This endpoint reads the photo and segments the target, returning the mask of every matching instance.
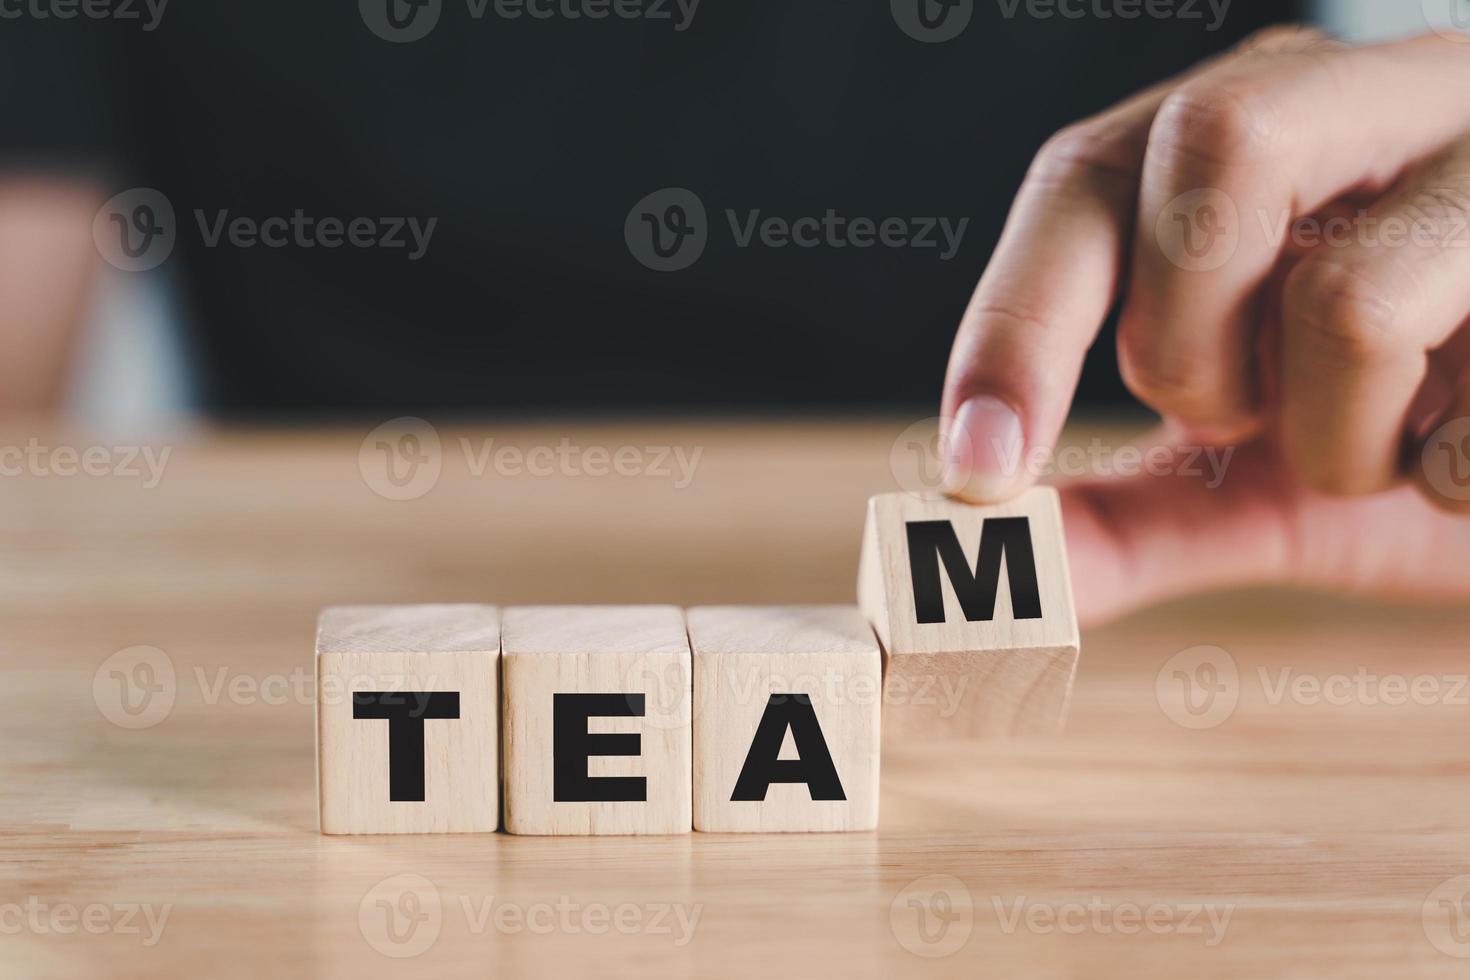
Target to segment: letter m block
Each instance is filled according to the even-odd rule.
[[[1052,488],[1037,488],[1003,505],[982,507],[906,494],[880,495],[870,499],[859,576],[859,602],[885,650],[884,733],[899,737],[983,736],[1057,732],[1062,727],[1077,662],[1079,640],[1057,495]]]

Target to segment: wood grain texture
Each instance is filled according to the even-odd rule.
[[[1463,688],[1470,609],[1397,607],[1265,589],[1177,603],[1087,631],[1067,735],[991,741],[891,740],[883,752],[882,823],[876,833],[547,838],[492,834],[324,837],[318,832],[310,648],[320,608],[349,602],[850,603],[866,499],[896,487],[888,452],[911,418],[852,423],[441,426],[443,476],[420,500],[386,501],[362,482],[358,454],[368,427],[318,432],[208,432],[176,440],[164,479],[151,490],[130,479],[0,478],[0,774],[9,790],[0,794],[0,974],[25,980],[296,977],[459,980],[636,972],[650,978],[796,977],[1242,980],[1463,980],[1467,961],[1440,950],[1456,918],[1430,897],[1470,868],[1470,742]],[[694,479],[476,476],[459,446],[506,446],[671,446],[704,452]],[[1233,909],[1223,942],[1198,932],[1103,931],[1084,913],[1078,928],[1011,926],[1014,908],[1064,911],[1099,899],[1115,908]],[[114,722],[112,657],[140,643],[159,650],[158,682],[173,691],[138,729]],[[1218,679],[1230,686],[1210,727],[1185,728],[1175,656],[1203,644],[1226,651]],[[1292,696],[1294,683],[1359,675],[1432,680],[1436,697],[1391,703]],[[161,935],[122,929],[62,931],[26,923],[23,903],[47,909],[168,911]],[[431,884],[437,912],[408,943],[384,942],[384,892],[420,878]],[[940,944],[925,946],[908,900],[937,874],[957,884],[959,918]],[[98,444],[100,438],[30,429],[0,434],[0,446]],[[1072,429],[1067,445],[1124,444],[1133,430]],[[634,928],[599,928],[594,913],[620,909]],[[675,911],[699,908],[692,933],[680,932]]]
[[[858,575],[859,602],[882,642],[885,658],[884,731],[890,739],[918,737],[981,737],[1054,733],[1063,729],[1079,651],[1079,636],[1057,495],[1053,488],[1038,487],[1007,503],[987,508],[902,493],[878,495],[870,499]],[[922,624],[917,615],[905,527],[910,522],[946,522],[952,526],[969,569],[976,567],[984,523],[989,519],[1023,517],[1029,524],[1041,610],[1040,618],[1022,619],[1015,617],[1006,573],[1001,574],[991,620],[967,621],[949,576],[941,572],[944,621]]]
[[[881,657],[871,630],[855,606],[697,607],[687,613],[694,664],[694,826],[704,832],[856,831],[877,829],[878,821],[880,756]],[[733,794],[772,696],[804,695],[820,726],[820,750],[829,756],[841,788],[842,799],[815,799],[808,783],[771,782],[761,800],[733,800]],[[779,758],[803,758],[803,746],[789,743]],[[796,743],[795,732],[784,722],[785,740]]]
[[[333,607],[322,611],[318,627],[316,664],[317,760],[321,831],[327,834],[393,834],[495,831],[499,821],[499,613],[495,606],[471,604]],[[458,718],[423,720],[424,781],[422,802],[390,799],[389,721],[353,717],[353,693],[362,692],[454,692],[458,698]]]
[[[682,610],[672,606],[509,607],[504,613],[504,702],[505,826],[510,833],[524,835],[614,835],[687,833],[692,829],[691,694],[691,660]],[[585,763],[589,778],[643,777],[645,801],[558,801],[554,792],[554,694],[643,695],[640,717],[591,717],[584,730],[599,733],[635,733],[640,739],[637,757],[593,755]]]

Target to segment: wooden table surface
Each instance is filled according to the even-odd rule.
[[[0,478],[0,780],[0,977],[581,976],[606,971],[642,976],[1271,977],[1464,977],[1469,968],[1470,844],[1470,710],[1465,615],[1265,592],[1192,600],[1085,633],[1069,734],[1007,743],[888,745],[883,760],[882,831],[853,835],[566,839],[483,836],[327,838],[316,833],[311,677],[314,616],[321,605],[352,602],[852,602],[865,496],[895,488],[888,452],[908,420],[843,424],[522,425],[440,430],[442,471],[432,490],[413,500],[386,500],[362,429],[196,434],[176,440],[158,485],[121,473],[74,476],[54,454],[33,474]],[[510,475],[510,463],[473,473],[478,450],[506,447],[678,447],[703,453],[688,487],[674,475]],[[154,667],[154,701],[119,702],[141,663]],[[114,447],[113,442],[51,432],[39,446]],[[25,446],[29,433],[7,433],[0,446]]]

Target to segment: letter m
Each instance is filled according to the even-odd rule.
[[[971,570],[951,521],[906,521],[909,561],[917,622],[923,624],[942,623],[946,619],[940,572],[941,561],[967,621],[993,621],[1002,564],[1006,567],[1013,617],[1017,620],[1042,618],[1035,559],[1028,518],[1024,517],[989,518],[983,521],[976,569]]]

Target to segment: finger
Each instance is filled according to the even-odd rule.
[[[1091,626],[1158,601],[1220,589],[1272,584],[1421,601],[1462,601],[1470,597],[1470,521],[1436,511],[1409,487],[1373,497],[1342,498],[1319,494],[1293,484],[1271,448],[1257,442],[1232,454],[1221,479],[1207,467],[1181,465],[1174,472],[1074,484],[1062,487],[1063,520],[1080,619]],[[1160,443],[1143,444],[1172,452],[1177,462],[1192,460],[1196,451]]]
[[[952,421],[946,432],[946,485],[950,492],[979,503],[1001,499],[1023,490],[1030,478],[1017,464],[1029,446],[1051,447],[1065,419],[1085,354],[1117,296],[1137,199],[1137,187],[1150,127],[1159,107],[1178,83],[1169,81],[1058,134],[1042,149],[1023,183],[1001,238],[959,328],[947,371],[942,414]],[[1232,59],[1251,60],[1320,41],[1317,33],[1295,29],[1280,29],[1264,34]],[[1195,75],[1214,69],[1217,62],[1196,69]]]
[[[1304,483],[1332,493],[1368,493],[1384,490],[1402,481],[1405,447],[1411,433],[1410,410],[1427,374],[1429,353],[1449,341],[1470,309],[1470,143],[1467,139],[1406,178],[1393,191],[1317,245],[1289,274],[1282,294],[1281,433],[1286,454]]]
[[[1220,70],[1182,85],[1158,111],[1145,157],[1128,298],[1120,320],[1119,355],[1126,382],[1146,404],[1210,437],[1237,440],[1260,425],[1260,394],[1251,365],[1263,288],[1282,254],[1291,217],[1313,213],[1332,200],[1361,186],[1386,187],[1408,166],[1433,155],[1470,128],[1470,101],[1440,96],[1470,86],[1470,59],[1460,45],[1436,37],[1371,48],[1325,47],[1225,65]]]

